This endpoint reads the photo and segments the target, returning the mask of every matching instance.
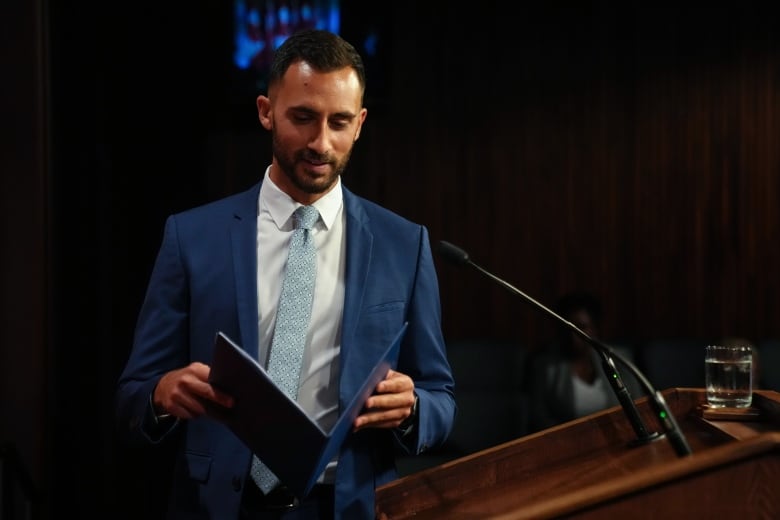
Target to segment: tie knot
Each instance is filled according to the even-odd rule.
[[[311,229],[314,225],[319,217],[319,211],[313,206],[300,206],[294,213],[295,228]]]

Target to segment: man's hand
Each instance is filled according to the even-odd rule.
[[[228,395],[213,388],[208,381],[210,366],[198,362],[194,362],[186,367],[166,373],[159,381],[153,393],[153,403],[155,410],[158,414],[169,414],[181,419],[192,419],[205,414],[209,406],[217,405],[228,408],[233,407],[233,398]]]
[[[390,369],[387,376],[377,384],[375,394],[368,398],[364,407],[363,413],[354,420],[354,432],[367,427],[379,428],[397,428],[405,419],[411,415],[415,400],[414,381],[408,376]]]

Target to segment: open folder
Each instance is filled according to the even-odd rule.
[[[408,324],[404,323],[392,342],[384,349],[358,391],[328,433],[324,431],[300,406],[277,386],[260,364],[222,332],[217,333],[209,381],[215,387],[233,396],[235,400],[233,408],[214,412],[274,473],[286,486],[301,499],[308,494],[329,462],[337,453],[369,396],[374,392],[376,386],[386,375],[391,366],[391,360],[395,358]]]

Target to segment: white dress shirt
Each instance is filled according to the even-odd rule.
[[[311,319],[302,362],[297,401],[310,417],[316,421],[325,431],[329,431],[338,418],[339,353],[341,344],[341,326],[344,300],[345,242],[345,214],[343,210],[343,196],[340,179],[328,193],[313,204],[321,214],[312,231],[317,251],[317,270]],[[271,180],[267,168],[259,195],[257,229],[257,268],[259,343],[259,363],[266,368],[274,328],[289,244],[293,228],[292,214],[300,205],[279,189]]]

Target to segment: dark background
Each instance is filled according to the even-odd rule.
[[[503,2],[477,2],[457,8],[451,3],[402,1],[372,3],[389,30],[390,45],[382,63],[383,89],[369,98],[369,116],[343,181],[351,189],[429,227],[432,241],[447,240],[467,249],[473,260],[547,305],[568,289],[582,287],[595,291],[605,303],[604,336],[636,345],[654,338],[710,339],[736,334],[756,341],[780,337],[780,208],[780,18],[769,2],[721,2],[719,7],[686,7],[630,2],[549,3],[509,7]],[[269,137],[255,122],[253,99],[235,99],[230,81],[230,8],[187,2],[59,2],[10,0],[0,7],[3,76],[1,192],[2,208],[2,345],[0,349],[1,438],[6,471],[15,455],[44,500],[44,514],[63,511],[82,516],[149,518],[164,494],[167,452],[137,452],[115,444],[112,401],[116,380],[129,352],[134,324],[167,214],[247,188],[258,180],[270,159]],[[443,264],[439,265],[445,334],[448,339],[482,338],[514,342],[531,350],[551,334],[551,323],[517,298],[474,272]],[[354,28],[368,15],[358,0],[343,3]]]

